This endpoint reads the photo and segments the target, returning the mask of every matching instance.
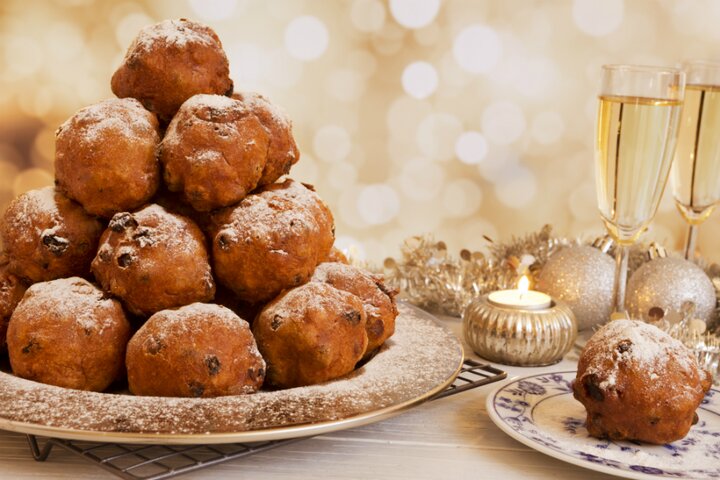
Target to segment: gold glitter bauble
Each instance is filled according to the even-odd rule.
[[[695,307],[693,318],[698,318],[708,322],[712,320],[716,302],[716,294],[712,282],[702,269],[690,261],[678,258],[665,257],[655,259],[644,264],[635,271],[628,282],[625,305],[632,317],[648,320],[648,311],[655,306],[664,310],[666,316],[680,316],[681,308],[685,302],[692,302]]]
[[[596,248],[588,246],[574,246],[561,249],[548,258],[547,262],[539,274],[535,288],[550,295],[554,298],[562,301],[570,307],[576,318],[579,330],[588,329],[595,325],[606,322],[612,312],[612,300],[615,263],[611,257]]]

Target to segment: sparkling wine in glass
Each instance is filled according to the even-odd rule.
[[[614,295],[615,312],[624,312],[625,290],[627,275],[628,249],[648,226],[656,212],[666,184],[674,153],[684,92],[685,74],[679,69],[625,65],[607,65],[602,68],[602,83],[599,100],[595,155],[596,190],[601,217],[608,231],[617,244]]]
[[[684,106],[681,117],[677,148],[672,168],[671,179],[673,194],[676,204],[689,226],[685,249],[685,259],[694,258],[698,226],[706,220],[720,200],[720,64],[708,62],[690,62],[685,67],[687,85],[686,86]]]

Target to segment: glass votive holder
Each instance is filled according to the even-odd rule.
[[[523,366],[540,366],[549,365],[559,362],[572,347],[577,335],[577,324],[571,309],[563,303],[553,300],[547,308],[537,309],[528,309],[496,305],[488,300],[487,294],[469,303],[463,314],[463,332],[466,341],[477,354],[488,360],[508,365]]]

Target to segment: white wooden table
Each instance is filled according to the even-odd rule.
[[[539,453],[510,438],[490,421],[485,408],[486,395],[500,382],[427,403],[397,417],[372,425],[307,439],[248,457],[180,476],[181,479],[304,479],[311,478],[334,479],[553,479],[608,479],[615,478],[568,464]],[[0,431],[0,479],[111,479],[117,477],[56,446],[46,462],[33,461],[24,435]],[[547,371],[574,370],[576,365],[572,352],[563,362],[550,367],[536,368],[500,367],[508,372],[508,379]],[[440,321],[461,337],[461,321],[447,316]],[[465,345],[466,355],[475,358],[470,349]]]

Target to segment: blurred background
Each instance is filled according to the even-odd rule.
[[[223,41],[237,90],[258,90],[289,112],[302,156],[292,172],[293,178],[312,183],[334,212],[339,245],[374,263],[397,253],[404,238],[428,232],[447,243],[450,250],[486,247],[484,236],[501,240],[533,231],[550,222],[557,234],[587,237],[604,232],[596,207],[593,165],[593,141],[600,65],[607,63],[674,65],[687,59],[716,59],[720,56],[720,2],[709,0],[536,0],[343,0],[177,0],[139,1],[62,0],[3,0],[0,4],[0,210],[18,193],[53,183],[54,133],[58,125],[80,108],[111,96],[110,79],[139,28],[164,19],[184,17],[209,24]],[[686,228],[668,191],[646,239],[659,240],[672,249],[681,248]],[[707,259],[720,260],[720,224],[716,213],[700,229],[699,249]]]

